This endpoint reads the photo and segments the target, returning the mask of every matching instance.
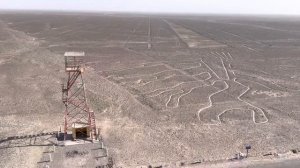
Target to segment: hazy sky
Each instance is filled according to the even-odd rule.
[[[70,10],[93,11],[128,11],[132,12],[136,11],[141,12],[154,12],[199,13],[215,13],[238,14],[277,14],[300,15],[300,0],[0,0],[0,9],[29,9],[52,10]]]

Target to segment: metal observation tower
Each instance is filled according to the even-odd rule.
[[[62,86],[62,100],[65,106],[64,117],[64,140],[66,140],[71,131],[73,139],[81,138],[85,138],[93,140],[97,139],[95,116],[94,112],[89,108],[86,97],[85,86],[83,78],[83,74],[84,70],[83,61],[85,54],[84,52],[65,52],[64,56],[65,60],[65,71],[67,75],[67,79]]]

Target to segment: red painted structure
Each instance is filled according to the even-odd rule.
[[[65,60],[65,70],[67,74],[67,81],[62,86],[62,100],[65,106],[64,119],[64,139],[66,140],[67,135],[68,131],[71,131],[74,124],[83,126],[81,127],[85,127],[89,130],[86,136],[91,138],[92,140],[97,138],[96,133],[96,129],[95,116],[93,111],[89,107],[87,102],[84,82],[83,77],[84,68],[83,65],[84,52],[67,52],[64,54]]]

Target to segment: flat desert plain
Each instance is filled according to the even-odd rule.
[[[245,152],[245,144],[251,144],[250,157],[260,157],[269,152],[282,153],[300,147],[300,18],[293,17],[245,16],[187,16],[132,14],[86,13],[6,12],[2,11],[0,18],[0,139],[11,136],[36,134],[43,132],[58,131],[63,124],[63,104],[61,100],[61,85],[65,77],[63,52],[68,51],[82,51],[86,52],[84,77],[88,100],[94,111],[105,144],[116,165],[121,167],[134,167],[140,165],[159,165],[189,161],[211,161],[232,158],[237,152]],[[46,139],[19,141],[15,143],[0,143],[0,167],[35,167],[44,149]]]

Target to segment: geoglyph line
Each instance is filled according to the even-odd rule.
[[[177,30],[176,32],[176,30],[171,23],[164,19],[160,19],[167,24],[171,30],[175,33],[177,38],[177,42],[179,42],[179,46],[181,46],[181,42],[185,44],[186,46],[190,46],[185,42],[187,41],[184,41],[181,37],[181,36],[178,32]]]
[[[226,59],[227,60],[229,60],[227,56],[223,51],[222,53]]]
[[[209,52],[211,53],[207,55],[211,55],[215,57],[216,58],[218,58],[218,56],[212,52]]]
[[[261,76],[256,76],[249,74],[245,74],[245,76],[253,77],[259,80],[266,81],[264,82],[270,83],[278,87],[278,89],[287,89],[283,87],[274,82],[275,81],[269,80]],[[300,91],[300,90],[292,90],[295,91]],[[241,75],[243,75],[242,73]],[[274,90],[276,90],[275,88]]]
[[[221,55],[217,52],[211,52],[211,54],[212,54],[218,59],[220,57],[226,59],[226,57],[224,58],[225,57]]]
[[[132,70],[140,68],[148,68],[157,66],[164,65],[163,63],[159,63],[161,64],[157,64],[148,66],[145,66],[141,65],[143,66],[139,66],[131,68],[126,68],[117,70],[113,70],[112,73],[116,73],[121,72],[128,70]]]
[[[180,83],[179,83],[171,87],[167,87],[158,89],[155,90],[147,93],[142,93],[145,94],[150,94],[156,91],[160,90],[164,90],[164,91],[161,92],[155,95],[151,96],[148,97],[154,97],[159,95],[163,93],[173,89],[187,82],[182,82]],[[165,90],[163,89],[167,89]]]
[[[209,66],[201,59],[201,62],[214,74],[219,80],[220,78],[214,70]]]
[[[260,123],[267,123],[268,121],[268,119],[265,114],[262,108],[256,106],[240,98],[243,96],[243,95],[247,93],[250,89],[250,87],[243,84],[237,81],[235,77],[233,80],[233,81],[240,85],[245,87],[247,88],[242,94],[237,97],[238,99],[239,100],[254,108],[255,109],[256,109],[261,112],[266,120],[266,121]],[[257,123],[255,119],[255,114],[253,117],[253,122],[256,124],[260,124],[258,123]]]
[[[220,58],[220,59],[222,63],[222,65],[224,69],[227,79],[228,80],[230,80],[228,72],[226,67],[225,66],[224,62],[222,58]]]
[[[236,110],[234,109],[241,110],[245,110],[241,108],[230,108],[232,109],[227,109],[223,111],[217,115],[217,119],[218,123],[206,123],[203,125],[221,125],[222,123],[222,121],[220,117],[222,117],[220,116],[227,112],[231,110]],[[253,114],[253,110],[251,110],[252,112],[252,116]]]
[[[189,94],[194,90],[204,86],[199,86],[191,88],[188,92],[185,93],[184,90],[174,90],[177,87],[188,82],[182,82],[170,87],[168,87],[156,89],[152,91],[143,93],[144,94],[152,94],[158,91],[160,91],[159,92],[153,95],[149,95],[149,97],[155,97],[172,90],[180,93],[171,94],[168,99],[165,105],[167,108],[171,107],[175,108],[179,106],[181,99]],[[249,86],[244,85],[236,80],[234,77],[233,81],[247,88],[236,98],[240,101],[246,104],[255,109],[256,110],[250,109],[248,109],[252,111],[253,121],[255,124],[264,123],[268,122],[268,119],[262,109],[240,98],[244,95],[250,90]],[[218,94],[228,89],[229,87],[228,83],[226,81],[222,81],[224,82],[226,86],[222,89],[217,91],[217,92],[210,94],[208,97],[209,102],[207,106],[199,109],[197,115],[198,113],[198,118],[201,122],[201,112],[206,109],[211,108],[213,105],[212,97],[217,94]],[[217,53],[211,53],[211,54],[219,56],[218,58],[220,59],[228,80],[230,80],[229,74],[224,62],[223,58],[225,57],[226,60],[231,59],[233,59],[230,53],[226,54],[222,52],[223,55],[220,54],[216,52]],[[184,70],[196,68],[201,66],[202,62],[204,66],[205,65],[219,80],[220,78],[216,72],[207,64],[201,59],[200,58],[201,63],[200,64],[199,62],[199,66],[192,67],[184,69]],[[256,113],[255,111],[257,110],[261,113],[266,120],[267,121],[260,122],[258,123],[255,118]],[[162,71],[161,72],[157,72],[153,74],[146,74],[141,76],[157,75],[161,73],[168,71],[177,71],[181,72],[183,70],[181,69],[177,69],[173,67],[171,69]],[[220,116],[221,116],[225,113],[231,109],[227,109],[225,110],[216,116],[219,121],[220,124],[221,122]],[[203,81],[210,79],[212,76],[209,72],[201,72],[201,73],[194,75],[190,75],[193,76],[200,75],[206,73],[210,76]],[[146,67],[154,67],[160,65],[164,65],[168,68],[170,66],[163,64],[165,63],[162,63],[154,65]],[[160,80],[162,80],[173,77],[176,74],[173,74],[168,76],[163,79]],[[210,86],[213,86],[218,81],[214,81]],[[235,75],[233,70],[230,71]],[[229,68],[231,68],[231,64],[229,64]],[[174,99],[174,96],[178,96],[178,97]],[[149,81],[149,83],[155,81]],[[130,69],[134,69],[136,68],[132,68]],[[132,78],[134,77],[130,77],[128,78]],[[172,100],[172,104],[171,106],[171,102]],[[186,73],[183,74],[186,75]],[[137,77],[139,76],[134,76]],[[191,81],[194,82],[196,81]]]
[[[258,52],[257,50],[252,48],[245,45],[241,45],[251,51]]]
[[[199,63],[199,66],[189,67],[190,68],[185,68],[182,70],[186,70],[193,69],[201,67],[201,63]]]
[[[241,99],[242,96],[247,93],[250,89],[250,87],[244,85],[236,81],[236,78],[234,78],[234,81],[239,84],[247,88],[246,90],[237,97],[238,100],[253,108],[254,108],[254,109],[246,109],[252,111],[252,119],[255,124],[260,124],[269,122],[268,121],[268,119],[265,114],[263,110],[260,108],[248,102]],[[220,90],[219,91],[214,93],[209,96],[209,105],[198,110],[198,118],[201,122],[200,113],[204,110],[210,108],[213,106],[213,103],[211,99],[212,96],[217,94],[228,89],[229,85],[224,81],[227,85],[224,89]],[[218,123],[213,124],[211,123],[205,123],[205,125],[220,125],[222,123],[220,117],[222,115],[228,111],[234,109],[243,109],[241,108],[230,108],[232,109],[227,109],[217,115],[217,117]],[[258,123],[255,118],[256,113],[255,112],[255,108],[257,110],[259,110],[266,120],[267,121],[260,122]]]
[[[227,53],[231,60],[233,60],[233,57],[232,56],[229,52]]]
[[[212,107],[213,103],[211,99],[211,97],[228,89],[229,87],[229,86],[225,80],[224,82],[226,86],[224,86],[226,87],[216,92],[209,95],[209,98],[208,96],[209,101],[208,105],[204,107],[199,109],[197,113],[197,114],[199,121],[201,121],[200,114],[203,110],[207,109]],[[211,85],[213,86],[216,81]]]
[[[148,49],[151,49],[152,46],[151,41],[152,43],[151,32],[151,20],[149,15],[148,20],[148,47],[147,45]]]
[[[199,81],[190,81],[186,82],[181,82],[171,87],[168,87],[156,89],[153,91],[147,92],[143,94],[150,94],[155,92],[159,90],[164,90],[159,93],[155,95],[149,96],[150,97],[154,97],[164,93],[168,91],[172,90],[177,87],[180,87],[178,86],[188,83],[197,82]]]
[[[156,74],[157,75],[165,72],[172,71],[174,70],[165,70],[163,71],[162,71],[150,74],[137,75],[133,76],[122,76],[123,78],[128,79],[135,78],[144,77],[147,76],[145,77],[151,76],[155,76],[156,80],[157,78]],[[115,75],[110,75],[113,76],[117,76]]]
[[[221,115],[222,115],[229,111],[234,110],[245,110],[242,108],[229,108],[231,109],[227,109],[225,110],[221,113],[217,115],[217,118],[219,122],[220,123],[215,125],[219,125],[222,124]],[[251,109],[245,109],[247,110],[250,110],[252,113],[252,119],[254,122],[255,117],[255,113],[254,110]]]
[[[223,52],[222,53],[226,58],[226,60],[230,60],[230,57]]]
[[[211,74],[208,72],[201,72],[201,73],[193,75],[194,76],[199,76],[197,75],[206,74],[204,73],[209,74],[209,77],[205,79],[204,80],[204,81],[208,80],[212,78]]]
[[[132,31],[131,31],[134,35],[136,33],[136,29],[139,29],[141,25],[141,24],[139,21],[136,26],[135,25]],[[124,42],[124,47],[126,47],[127,46],[132,35],[133,34],[129,34],[127,37],[127,39],[125,43]]]
[[[263,84],[256,81],[254,81],[242,78],[244,79],[241,80],[245,80],[250,82],[255,83],[264,87],[268,89],[273,90],[273,89]]]
[[[182,90],[178,93],[170,95],[168,101],[167,100],[166,105],[167,109],[169,106],[169,104],[172,99],[172,97],[177,95],[180,94],[184,93],[184,90]],[[177,107],[178,107],[178,106],[177,105]]]
[[[217,52],[214,53],[219,56],[221,58],[227,59],[227,57],[222,55],[223,54],[221,54]]]
[[[202,86],[194,87],[189,90],[188,92],[181,95],[177,98],[176,108],[177,107],[178,107],[181,99],[183,99],[181,98],[189,94],[195,89],[200,88],[204,86],[206,85],[204,85]]]
[[[138,86],[139,87],[143,87],[149,84],[154,82],[159,81],[165,80],[173,77],[177,75],[175,74],[171,74],[173,75],[170,75],[166,77],[162,78],[164,79],[159,79],[157,78],[159,77],[155,76],[156,79],[155,80],[151,80],[143,84]]]
[[[147,95],[150,97],[154,97],[173,90],[180,93],[171,94],[168,99],[165,105],[167,107],[165,108],[171,107],[175,108],[179,107],[179,106],[181,99],[189,94],[194,90],[204,86],[199,86],[191,88],[188,92],[185,93],[184,90],[174,90],[177,86],[178,87],[183,84],[189,82],[182,82],[170,87],[168,87],[156,89],[152,91],[143,93],[144,94],[152,94],[158,91],[160,91],[159,92],[153,95]],[[264,123],[268,122],[268,119],[262,109],[240,98],[244,95],[250,90],[249,86],[244,85],[236,80],[234,77],[233,81],[247,88],[236,98],[240,101],[246,104],[255,109],[255,110],[251,109],[253,121],[255,124]],[[206,109],[211,108],[213,105],[212,96],[213,96],[222,92],[228,89],[229,87],[228,83],[226,81],[222,81],[224,82],[226,86],[222,89],[217,91],[217,92],[210,94],[208,97],[209,102],[207,106],[199,109],[197,115],[198,113],[198,118],[201,122],[201,118],[200,116],[202,111]],[[221,61],[222,65],[227,77],[227,80],[230,80],[229,74],[224,62],[223,58],[225,57],[226,60],[231,59],[233,59],[229,52],[227,55],[223,52],[222,51],[223,56],[217,52],[215,53],[210,53],[216,56],[216,54]],[[267,121],[260,122],[258,123],[255,118],[256,113],[255,111],[257,110],[261,113],[266,120]],[[182,70],[183,69],[177,69],[173,67],[172,68],[172,69],[162,71],[151,74],[139,75],[141,76],[157,75],[168,71],[177,71],[181,72]],[[216,72],[207,64],[201,59],[200,60],[219,80],[220,78]],[[220,116],[221,116],[228,111],[233,109],[227,109],[217,115],[217,119],[219,120],[219,124],[221,124],[221,121]],[[190,75],[193,76],[200,75],[206,73],[210,76],[203,81],[210,79],[212,76],[209,72],[201,72],[201,73],[194,75]],[[169,66],[164,64],[165,63],[160,62],[159,64],[152,65],[146,67],[153,67],[161,65],[165,65],[168,69]],[[200,67],[202,63],[199,63],[199,66],[192,67],[184,69],[183,70],[186,70]],[[168,76],[163,79],[160,80],[162,80],[173,77],[176,74],[173,74]],[[156,80],[147,82],[147,83],[143,85],[143,86],[148,84],[157,80],[157,76],[155,76]],[[207,86],[212,86],[218,81],[215,81],[211,84]],[[127,78],[135,78],[133,77],[124,77]],[[229,64],[229,68],[231,68],[231,64]],[[234,75],[234,71],[230,70]],[[174,99],[174,96],[178,96],[178,97]],[[139,68],[137,67],[135,68],[130,68],[133,69]],[[119,72],[123,70],[119,70],[118,72]],[[209,124],[212,125],[216,125],[214,124]],[[171,106],[171,102],[172,100],[172,104]],[[186,75],[186,73],[183,74]],[[185,63],[188,64],[190,63]],[[139,76],[134,76],[137,77]],[[194,82],[196,81],[191,81]]]

